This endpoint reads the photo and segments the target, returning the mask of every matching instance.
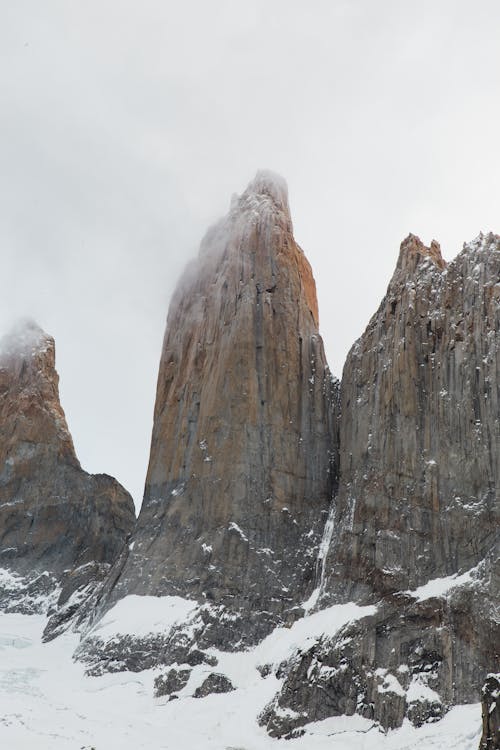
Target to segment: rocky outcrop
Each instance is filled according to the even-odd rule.
[[[228,693],[235,689],[230,680],[225,675],[216,673],[211,673],[195,691],[193,695],[194,698],[202,698],[212,694]]]
[[[134,511],[131,497],[114,479],[106,475],[90,475],[81,469],[59,400],[54,340],[30,321],[18,325],[11,334],[2,340],[0,348],[0,567],[6,571],[0,581],[0,602],[6,610],[43,609],[52,603],[49,593],[63,586],[62,604],[66,604],[77,590],[81,592],[109,572],[134,524]],[[32,592],[43,583],[43,591],[34,597]]]
[[[328,370],[319,333],[315,284],[309,264],[294,239],[285,183],[275,175],[260,172],[241,197],[234,197],[229,214],[205,235],[198,258],[188,267],[175,292],[170,307],[159,372],[151,451],[144,500],[133,539],[101,598],[100,608],[106,608],[126,594],[178,595],[198,600],[205,607],[204,642],[228,646],[258,641],[278,623],[297,616],[300,604],[314,588],[317,551],[335,483],[336,437],[335,412],[337,387]]]
[[[399,728],[406,716],[415,726],[440,720],[452,705],[477,702],[481,683],[491,664],[498,663],[498,629],[495,608],[497,586],[493,566],[489,560],[462,581],[458,578],[449,580],[447,590],[432,595],[439,583],[417,590],[387,597],[379,603],[376,613],[347,625],[332,638],[326,633],[305,651],[300,651],[280,669],[285,681],[280,691],[260,717],[272,736],[295,736],[303,725],[333,716],[359,714],[387,729]]]
[[[434,241],[428,249],[412,234],[402,244],[397,267],[381,306],[347,358],[342,379],[339,455],[339,484],[328,525],[319,606],[351,600],[378,603],[377,615],[363,620],[331,642],[327,637],[288,665],[285,685],[262,719],[274,735],[289,734],[308,721],[357,711],[387,727],[400,726],[405,715],[417,724],[437,718],[452,704],[478,701],[486,673],[499,666],[500,639],[495,608],[499,590],[498,543],[498,493],[500,474],[500,237],[490,234],[468,244],[453,262],[446,266]],[[464,577],[469,580],[449,597],[420,597],[421,586],[440,589],[448,579],[458,584]],[[416,686],[426,686],[419,701],[410,700]]]
[[[492,673],[487,675],[485,683],[482,689],[482,722],[483,730],[479,750],[498,750],[500,747],[500,674],[494,674]]]
[[[187,685],[192,670],[186,669],[171,669],[164,675],[158,675],[154,681],[154,693],[155,697],[174,696]]]

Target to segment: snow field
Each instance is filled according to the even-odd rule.
[[[416,729],[406,722],[401,729],[384,734],[369,721],[359,717],[336,717],[307,725],[305,736],[294,740],[273,740],[256,723],[256,718],[278,689],[281,682],[273,675],[263,679],[257,670],[258,665],[280,662],[298,647],[306,647],[324,632],[332,634],[350,620],[370,613],[374,608],[349,604],[334,606],[298,621],[290,628],[279,628],[254,649],[236,653],[212,651],[219,661],[217,668],[201,665],[194,667],[188,684],[174,701],[153,698],[153,680],[162,670],[149,670],[138,674],[127,672],[86,678],[83,664],[73,662],[72,655],[78,643],[79,635],[67,633],[47,644],[40,643],[45,620],[41,615],[0,614],[0,747],[10,750],[91,750],[272,750],[417,750],[477,750],[480,733],[480,705],[453,708],[442,721]],[[99,635],[128,631],[144,634],[147,620],[158,629],[168,627],[191,612],[193,603],[173,597],[158,599],[151,597],[127,597],[109,613],[100,624]],[[192,693],[210,671],[225,673],[237,689],[233,692],[194,700]]]

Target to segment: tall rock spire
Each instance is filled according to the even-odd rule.
[[[81,469],[59,399],[54,340],[32,321],[24,321],[0,342],[0,566],[15,575],[32,580],[41,574],[45,575],[47,591],[67,577],[67,573],[90,563],[107,566],[114,562],[134,524],[134,511],[131,497],[115,480],[106,475],[90,475]],[[17,592],[0,589],[0,605],[15,609],[14,600],[25,601],[19,579],[14,587]]]
[[[231,614],[226,635],[228,641],[244,638],[255,640],[284,618],[308,596],[314,584],[315,560],[319,537],[331,499],[335,472],[334,406],[336,386],[328,371],[319,330],[315,284],[309,264],[293,237],[285,180],[268,172],[259,172],[242,195],[233,198],[229,214],[206,233],[197,259],[190,264],[179,283],[170,305],[159,371],[151,449],[144,500],[130,552],[112,592],[111,600],[127,594],[178,594],[225,607]]]
[[[261,718],[273,735],[288,735],[304,723],[354,711],[389,728],[400,726],[405,716],[416,725],[437,720],[454,704],[478,702],[487,673],[498,671],[500,644],[497,607],[499,574],[498,553],[500,462],[500,236],[489,234],[466,245],[454,261],[446,265],[435,242],[428,248],[412,234],[402,244],[396,269],[380,307],[347,357],[342,377],[338,492],[333,502],[334,520],[319,600],[320,607],[351,600],[373,604],[375,612],[329,638],[327,634],[291,660],[281,671],[287,675],[282,688]]]
[[[500,309],[499,305],[500,239],[491,233],[471,243],[448,265],[443,261],[436,241],[428,248],[412,234],[402,243],[397,267],[382,303],[364,333],[348,354],[342,381],[342,421],[340,433],[340,486],[337,499],[339,532],[331,558],[331,592],[343,589],[348,598],[375,591],[376,595],[417,587],[433,577],[446,576],[474,567],[488,553],[496,533],[497,491],[500,481],[499,425],[500,395],[497,387],[500,364]]]

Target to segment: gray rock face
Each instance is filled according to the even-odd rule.
[[[202,698],[215,693],[225,693],[233,691],[235,689],[230,680],[225,675],[216,673],[211,673],[195,691],[193,695],[196,698]]]
[[[344,714],[350,715],[357,713],[388,729],[400,727],[405,716],[416,726],[439,720],[453,704],[478,702],[478,688],[492,663],[498,663],[498,627],[495,614],[495,582],[492,568],[485,564],[468,583],[453,587],[446,595],[429,597],[421,600],[408,594],[390,596],[378,604],[376,613],[347,625],[331,638],[327,633],[306,651],[298,652],[291,662],[281,667],[285,681],[280,691],[261,716],[261,721],[273,736],[292,736],[306,723]]]
[[[96,677],[107,672],[131,671],[136,672],[162,665],[169,666],[176,664],[192,667],[202,664],[217,666],[217,658],[203,649],[213,643],[211,625],[217,618],[217,611],[208,605],[192,608],[192,612],[168,628],[155,628],[152,623],[144,622],[152,627],[152,632],[140,634],[127,631],[127,623],[118,618],[119,630],[108,636],[102,636],[99,624],[96,630],[89,628],[89,617],[96,611],[103,588],[99,586],[78,617],[76,626],[83,631],[84,636],[75,653],[75,657],[86,665],[86,674]],[[225,617],[225,612],[219,612],[221,617]]]
[[[158,675],[154,681],[154,691],[155,697],[162,697],[167,695],[171,696],[181,690],[187,685],[192,670],[186,669],[179,670],[177,669],[171,669],[164,675]]]
[[[58,589],[59,594],[48,611],[49,618],[43,633],[43,641],[47,642],[61,634],[73,623],[77,621],[82,614],[87,611],[96,594],[109,574],[111,565],[107,563],[100,563],[93,561],[69,570],[65,573],[59,584]]]
[[[444,265],[436,242],[428,249],[412,234],[402,245],[397,267],[381,306],[348,355],[341,385],[340,474],[335,533],[326,564],[325,595],[359,600],[419,586],[430,579],[468,570],[478,564],[492,548],[498,533],[498,492],[500,477],[500,237],[489,234],[468,245],[449,266]]]
[[[482,715],[483,731],[481,740],[479,750],[498,750],[500,747],[500,674],[492,674],[488,674],[482,690]]]
[[[381,306],[346,360],[341,387],[341,401],[339,485],[330,520],[331,536],[323,570],[320,606],[351,600],[378,603],[377,615],[359,622],[332,639],[322,641],[289,664],[284,688],[261,718],[274,735],[289,734],[308,721],[357,711],[387,727],[400,726],[405,715],[416,724],[437,719],[452,704],[478,701],[486,673],[499,667],[500,640],[495,607],[499,592],[498,547],[498,498],[500,455],[500,237],[489,234],[470,244],[446,267],[435,242],[428,249],[413,235],[402,244],[397,268]],[[472,571],[470,583],[456,589],[452,595],[414,602],[408,593],[431,580]],[[420,691],[420,700],[410,700]]]
[[[63,599],[67,602],[75,588],[70,588],[88,574],[89,566],[103,566],[102,575],[115,560],[134,524],[134,512],[132,498],[115,480],[106,475],[89,475],[80,468],[59,399],[54,340],[33,323],[28,322],[21,325],[9,336],[2,340],[0,348],[0,567],[10,572],[11,577],[3,588],[0,578],[0,599],[6,608],[13,607],[12,587],[17,588],[20,608],[36,582],[49,582],[48,589],[65,585]],[[38,596],[38,606],[44,608],[43,597]]]
[[[335,479],[335,417],[336,385],[328,370],[319,333],[315,285],[309,265],[293,237],[285,183],[275,176],[260,172],[241,197],[234,199],[229,214],[205,235],[198,259],[189,266],[171,301],[160,365],[150,459],[143,504],[127,558],[120,563],[100,603],[105,608],[126,594],[181,595],[214,606],[214,617],[206,619],[205,640],[227,648],[236,643],[256,642],[278,623],[297,616],[298,606],[312,591],[318,544],[330,503]],[[221,607],[230,614],[221,617]]]

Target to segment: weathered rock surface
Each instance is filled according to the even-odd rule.
[[[336,504],[336,528],[326,565],[325,594],[360,600],[417,587],[428,580],[471,569],[484,559],[498,537],[498,494],[500,475],[500,237],[490,234],[468,244],[452,263],[446,266],[434,241],[429,249],[411,234],[402,244],[397,267],[381,306],[349,354],[344,369],[341,388],[340,481]]]
[[[108,672],[118,672],[126,670],[136,672],[162,665],[166,666],[181,665],[192,667],[204,664],[211,666],[217,666],[217,657],[203,649],[212,645],[211,625],[218,614],[223,621],[227,613],[205,605],[191,607],[190,613],[184,615],[176,622],[165,627],[161,625],[157,627],[148,619],[143,620],[144,632],[138,633],[133,629],[127,630],[127,620],[119,622],[118,629],[103,636],[101,626],[103,621],[99,620],[96,628],[89,627],[89,612],[93,614],[103,588],[98,586],[92,597],[86,604],[76,622],[76,627],[83,631],[83,638],[75,653],[75,657],[86,665],[86,673],[95,677]],[[116,623],[116,615],[112,609],[108,616]]]
[[[321,642],[290,664],[284,688],[262,718],[274,735],[288,734],[308,721],[356,711],[389,727],[400,726],[405,715],[417,724],[438,718],[450,704],[478,701],[486,674],[499,668],[500,637],[496,604],[500,590],[498,564],[498,503],[500,459],[500,237],[490,234],[468,244],[453,262],[446,266],[434,241],[429,249],[411,235],[403,242],[397,268],[381,306],[347,358],[342,380],[339,455],[339,485],[329,521],[328,554],[324,557],[320,605],[348,601],[379,603],[377,616],[360,621],[334,639]],[[450,596],[413,603],[407,594],[431,580],[470,572],[473,580]],[[409,677],[428,687],[417,702],[408,698],[416,693]]]
[[[188,683],[191,672],[189,669],[171,669],[164,675],[158,675],[154,681],[154,693],[155,697],[162,697],[167,695],[171,696],[184,688]]]
[[[58,595],[48,610],[49,618],[43,633],[43,641],[49,641],[56,637],[66,630],[72,623],[76,624],[82,616],[86,615],[91,604],[95,599],[110,571],[112,564],[93,561],[66,571],[57,588]]]
[[[273,175],[260,172],[244,193],[233,200],[229,214],[205,235],[198,258],[188,267],[171,302],[160,364],[151,451],[144,500],[132,542],[102,597],[100,607],[106,607],[127,594],[180,595],[213,606],[214,616],[205,623],[204,640],[225,647],[258,641],[278,623],[297,616],[298,607],[313,589],[318,544],[331,500],[335,479],[336,426],[335,421],[336,384],[328,370],[319,333],[315,285],[309,264],[294,239],[284,181]]]
[[[281,690],[262,715],[261,721],[273,736],[291,736],[304,724],[334,716],[358,713],[388,729],[400,727],[406,715],[415,726],[439,720],[453,704],[478,702],[478,688],[491,664],[498,663],[498,625],[496,617],[495,593],[498,583],[491,562],[487,561],[474,572],[468,582],[453,587],[444,595],[423,598],[407,593],[390,596],[378,604],[376,613],[347,625],[331,638],[327,633],[306,651],[300,652],[281,668],[285,681]]]
[[[202,698],[215,693],[225,693],[233,691],[235,689],[230,680],[225,675],[216,673],[211,673],[195,691],[193,695],[194,698]]]
[[[328,371],[319,334],[314,284],[308,264],[293,238],[285,187],[277,178],[259,174],[242,196],[234,200],[229,215],[206,234],[197,260],[188,268],[171,303],[160,366],[150,461],[143,506],[134,536],[95,595],[89,623],[129,594],[182,596],[199,603],[186,621],[147,638],[124,634],[102,641],[97,630],[87,633],[76,656],[86,662],[90,674],[163,665],[208,663],[210,646],[233,650],[256,643],[278,624],[289,624],[305,611],[350,601],[376,605],[375,613],[319,638],[278,668],[284,685],[259,719],[273,736],[295,736],[306,723],[342,714],[360,714],[387,729],[400,726],[406,716],[415,726],[439,720],[453,704],[478,701],[487,674],[498,671],[500,644],[498,624],[498,499],[500,452],[500,237],[482,234],[447,266],[435,241],[428,248],[412,234],[402,244],[397,267],[381,305],[346,360],[340,394]]]
[[[482,690],[482,720],[483,730],[479,750],[498,750],[500,747],[500,674],[494,674],[488,674]]]
[[[77,588],[86,588],[97,575],[102,578],[117,557],[134,524],[134,512],[132,498],[115,480],[106,475],[89,475],[80,467],[59,399],[54,340],[33,323],[25,322],[2,340],[0,348],[0,567],[8,571],[0,581],[0,600],[4,608],[22,610],[33,598],[32,589],[44,584],[44,591],[38,595],[32,609],[43,609],[49,602],[48,594],[63,585],[62,602],[66,604]]]

